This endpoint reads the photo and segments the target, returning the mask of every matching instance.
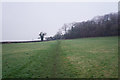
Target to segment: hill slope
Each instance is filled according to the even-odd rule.
[[[20,43],[14,44],[16,43],[7,44],[3,44],[3,69],[3,78],[94,78],[117,78],[118,76],[118,37],[101,37],[97,38],[89,38],[79,39],[67,40],[51,41],[47,42],[25,43]]]

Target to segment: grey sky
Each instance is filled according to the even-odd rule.
[[[118,10],[117,2],[75,2],[77,3],[70,2],[72,3],[67,2],[61,3],[63,2],[54,3],[56,2],[43,2],[45,3],[39,2],[6,2],[2,3],[2,14],[3,36],[3,40],[28,40],[37,39],[38,37],[39,32],[41,32],[42,31],[47,33],[47,36],[52,36],[57,32],[59,28],[61,28],[64,23],[79,22],[92,19],[95,16],[102,15],[113,12],[117,12]]]

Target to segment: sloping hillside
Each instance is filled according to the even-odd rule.
[[[118,76],[118,37],[99,37],[97,38],[84,38],[80,39],[62,40],[56,41],[28,43],[19,43],[3,44],[3,57],[2,55],[3,61],[3,78],[117,78]]]

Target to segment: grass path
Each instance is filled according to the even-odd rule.
[[[60,48],[61,41],[57,41],[57,43],[54,50],[53,51],[53,55],[54,53],[53,57],[54,61],[53,59],[53,67],[52,76],[50,77],[55,78],[57,77],[58,66],[59,67],[58,65],[60,60],[60,51],[61,53]]]

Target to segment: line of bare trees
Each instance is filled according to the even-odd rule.
[[[118,34],[118,32],[120,29],[118,29],[118,25],[120,24],[120,19],[119,21],[120,17],[120,14],[118,13],[109,13],[111,14],[107,14],[103,16],[99,16],[95,17],[91,20],[80,22],[75,22],[66,24],[65,23],[61,29],[59,29],[59,31],[54,35],[53,39],[72,39],[76,38],[91,37],[95,37],[110,36],[117,36]]]

